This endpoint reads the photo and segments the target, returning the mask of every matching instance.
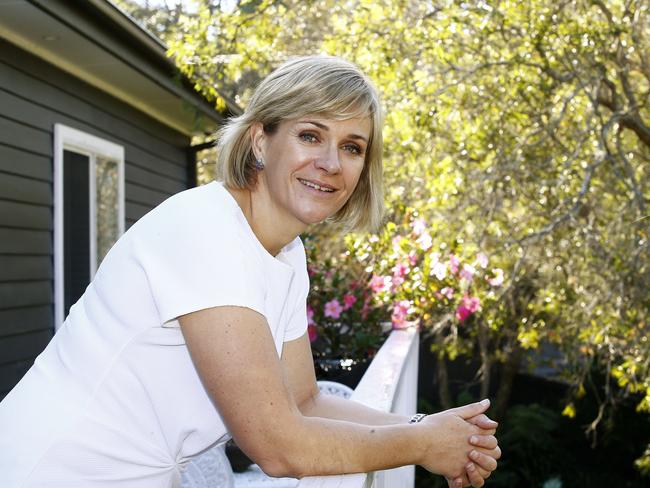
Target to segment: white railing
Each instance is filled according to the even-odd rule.
[[[364,376],[350,399],[382,411],[410,415],[416,412],[419,341],[419,335],[414,328],[392,332],[373,360]],[[393,487],[410,488],[414,486],[414,466],[406,466],[399,468],[378,472],[336,476],[306,477],[300,481],[298,488],[389,488]]]

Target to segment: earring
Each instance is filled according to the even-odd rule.
[[[254,165],[257,170],[260,171],[264,169],[264,163],[261,157],[255,160]]]

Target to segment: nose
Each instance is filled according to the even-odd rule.
[[[338,174],[341,170],[341,163],[339,155],[338,147],[334,146],[332,147],[328,147],[315,161],[315,166],[329,174]]]

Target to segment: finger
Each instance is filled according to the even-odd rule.
[[[498,446],[498,442],[495,436],[489,435],[472,435],[469,440],[470,444],[475,445],[473,446],[484,448],[489,450],[493,450]]]
[[[493,459],[497,460],[501,458],[502,452],[499,446],[497,446],[493,449],[487,449],[479,447],[475,449],[486,455],[493,458]]]
[[[488,478],[491,474],[493,472],[484,469],[479,466],[475,465],[475,467],[476,469],[484,480]]]
[[[489,399],[485,399],[480,402],[478,402],[455,408],[449,411],[458,415],[462,418],[466,420],[481,414],[485,412],[489,408],[490,404]]]
[[[472,487],[477,488],[481,488],[484,484],[484,478],[480,474],[476,466],[472,463],[468,463],[466,466],[466,471],[468,479]]]
[[[487,470],[492,471],[496,470],[497,464],[497,460],[494,458],[475,449],[470,452],[469,456],[471,460],[479,466]]]
[[[476,416],[468,419],[467,421],[485,430],[490,430],[498,428],[498,422],[491,420],[486,414],[480,414]]]
[[[446,478],[448,483],[449,488],[462,488],[466,486],[469,486],[469,482],[465,476],[461,477],[455,478],[454,479]]]

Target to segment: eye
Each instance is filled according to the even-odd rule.
[[[343,146],[343,150],[350,152],[351,154],[359,156],[363,154],[361,147],[355,144],[347,144]]]
[[[302,142],[313,143],[318,142],[318,140],[317,135],[311,132],[301,132],[299,135],[300,140],[304,141]]]

